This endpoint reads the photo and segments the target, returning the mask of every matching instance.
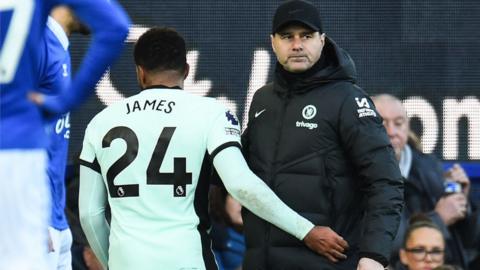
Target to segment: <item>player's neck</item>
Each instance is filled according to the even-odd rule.
[[[146,84],[142,85],[142,89],[146,89],[151,88],[157,86],[162,86],[162,88],[170,88],[183,89],[183,79],[181,82],[163,81],[157,81],[153,82],[153,81]]]
[[[159,74],[155,74],[154,76],[150,76],[144,77],[144,79],[142,83],[142,89],[148,88],[152,86],[162,85],[168,88],[179,88],[183,89],[184,85],[184,78],[180,76],[179,77],[177,72],[174,72],[174,73],[166,71]]]

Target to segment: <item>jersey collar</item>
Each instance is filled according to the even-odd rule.
[[[143,90],[154,89],[176,89],[181,90],[183,89],[179,86],[175,86],[171,87],[163,85],[153,85],[143,88]]]

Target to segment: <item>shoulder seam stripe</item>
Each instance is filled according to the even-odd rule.
[[[99,173],[101,173],[101,169],[99,164],[96,158],[92,161],[94,162],[90,162],[80,159],[79,160],[79,164],[83,166],[87,167]]]
[[[219,146],[213,151],[212,152],[210,156],[212,162],[217,154],[224,149],[233,146],[233,147],[237,147],[241,150],[242,149],[241,144],[237,142],[231,141],[232,142],[227,142]]]

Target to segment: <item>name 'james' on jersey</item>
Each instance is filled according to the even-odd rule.
[[[109,254],[109,266],[130,269],[161,265],[160,269],[199,269],[197,265],[205,265],[203,251],[210,248],[205,237],[208,227],[207,208],[208,182],[203,182],[206,178],[200,177],[202,166],[208,157],[207,153],[212,157],[220,150],[228,145],[240,143],[240,126],[236,117],[215,99],[195,96],[179,89],[146,89],[138,94],[106,108],[91,121],[86,130],[81,160],[91,163],[98,162],[98,170],[102,176],[109,194],[108,199],[112,212]]]

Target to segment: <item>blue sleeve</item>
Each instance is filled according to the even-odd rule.
[[[120,54],[124,46],[124,41],[128,34],[128,29],[130,21],[125,11],[113,0],[58,0],[56,4],[65,4],[69,6],[79,18],[83,22],[89,26],[93,35],[89,49],[86,54],[80,67],[73,79],[72,84],[56,97],[47,96],[43,105],[44,109],[51,113],[58,114],[67,112],[81,104],[94,91],[96,83],[101,77],[105,71]]]

